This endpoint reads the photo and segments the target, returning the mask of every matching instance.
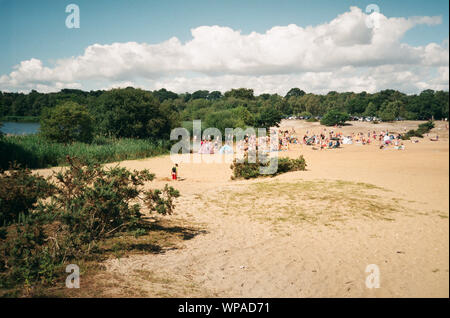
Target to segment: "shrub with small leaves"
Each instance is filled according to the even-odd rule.
[[[147,170],[137,171],[130,171],[125,168],[117,166],[109,168],[104,168],[99,165],[85,164],[74,158],[68,158],[69,166],[67,170],[55,174],[56,184],[56,191],[47,202],[40,203],[36,212],[46,215],[54,215],[59,225],[57,240],[58,244],[66,247],[65,257],[89,254],[90,250],[95,243],[121,230],[135,229],[141,217],[141,203],[148,207],[151,212],[156,212],[163,215],[172,213],[174,208],[173,199],[179,196],[179,192],[171,187],[166,186],[163,190],[153,190],[145,191],[143,187],[145,183],[154,179],[154,175]]]
[[[414,130],[410,130],[405,134],[401,136],[402,140],[410,140],[411,137],[414,137],[423,138],[423,134],[425,134],[432,130],[435,126],[434,122],[433,121],[429,121],[424,123],[423,123],[418,126],[418,129]]]
[[[243,161],[239,161],[235,159],[230,167],[233,171],[232,179],[238,179],[242,178],[247,179],[255,178],[265,176],[268,174],[260,174],[260,168],[269,166],[270,162],[267,155],[265,154],[247,153],[244,157]],[[274,176],[283,173],[291,171],[302,171],[306,170],[307,165],[305,160],[302,154],[298,159],[282,158],[278,158],[278,169],[270,176]],[[254,159],[249,161],[249,158]]]
[[[41,224],[32,218],[28,218],[23,222],[18,223],[11,226],[2,228],[2,236],[0,242],[0,288],[10,287],[19,284],[23,284],[30,286],[38,282],[47,284],[52,282],[56,274],[57,268],[61,265],[61,261],[51,255],[48,246],[46,245],[48,238]]]
[[[31,170],[22,168],[20,165],[13,163],[8,171],[0,170],[0,225],[5,225],[16,222],[20,214],[27,215],[37,202],[39,199],[48,197],[54,191],[54,187],[49,182],[49,180],[38,175],[32,174]]]
[[[283,173],[291,171],[305,171],[307,166],[306,161],[303,156],[299,156],[301,157],[295,159],[285,158],[279,158],[278,161],[278,167],[277,174]]]
[[[141,218],[141,204],[146,206],[150,211],[165,215],[174,212],[174,199],[180,195],[178,191],[166,185],[162,190],[155,189],[145,190],[146,183],[155,177],[148,170],[132,171],[120,167],[104,168],[99,165],[86,164],[75,158],[67,157],[69,167],[47,179],[32,175],[29,170],[21,168],[1,173],[0,178],[0,205],[3,219],[11,222],[0,225],[0,288],[11,288],[19,286],[33,286],[38,283],[45,284],[52,284],[57,276],[63,273],[63,265],[74,259],[80,260],[87,259],[96,251],[99,242],[115,235],[120,231],[132,233],[137,237],[146,233],[146,227]],[[44,197],[47,200],[37,200]]]

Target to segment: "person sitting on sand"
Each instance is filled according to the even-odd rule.
[[[439,140],[439,136],[437,134],[435,138],[430,138],[430,141],[438,141]]]

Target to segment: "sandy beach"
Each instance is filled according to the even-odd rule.
[[[180,175],[185,181],[169,181],[172,162],[169,156],[121,162],[122,166],[132,169],[148,169],[157,175],[151,186],[160,187],[168,183],[180,191],[181,197],[177,199],[175,214],[166,218],[197,227],[203,232],[174,249],[170,249],[158,254],[134,255],[106,260],[106,272],[95,278],[110,282],[97,296],[178,297],[449,297],[449,148],[447,123],[438,121],[434,129],[418,143],[405,142],[406,150],[379,149],[378,144],[364,145],[343,145],[341,149],[316,150],[304,145],[293,145],[289,151],[280,152],[280,156],[298,157],[301,153],[307,161],[307,171],[291,172],[271,178],[232,181],[229,163],[214,163],[208,164],[180,163]],[[370,123],[353,122],[341,129],[344,133],[389,130],[398,133],[417,128],[418,122],[399,122],[375,125]],[[284,120],[280,127],[295,129],[299,137],[307,130],[318,130],[324,128],[317,123],[292,120]],[[371,289],[366,286],[366,266],[374,263],[380,270],[380,287]],[[439,141],[433,142],[428,139],[439,134]],[[47,176],[51,170],[36,170]]]

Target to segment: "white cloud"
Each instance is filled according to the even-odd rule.
[[[131,42],[106,45],[94,44],[86,48],[83,55],[58,60],[52,67],[44,66],[42,61],[33,58],[22,62],[9,74],[0,76],[0,89],[6,90],[40,88],[50,90],[63,86],[72,87],[79,85],[86,89],[94,89],[85,85],[94,81],[110,83],[101,87],[116,87],[140,82],[149,89],[167,88],[180,92],[202,89],[221,90],[243,86],[254,88],[256,92],[281,92],[296,86],[315,92],[334,90],[372,91],[377,89],[401,87],[414,92],[426,86],[448,88],[448,72],[449,58],[448,39],[441,44],[431,43],[425,46],[411,46],[400,41],[407,31],[419,24],[434,25],[442,22],[440,17],[388,18],[379,13],[376,28],[368,28],[366,22],[368,16],[357,7],[351,7],[349,11],[338,16],[330,22],[315,26],[301,27],[293,24],[286,26],[276,26],[265,32],[245,34],[227,27],[213,26],[201,26],[191,30],[193,39],[183,44],[176,37],[157,44],[151,44]],[[435,79],[423,74],[430,74],[434,69]]]

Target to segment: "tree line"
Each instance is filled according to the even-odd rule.
[[[449,92],[443,91],[424,90],[420,94],[408,95],[396,90],[385,90],[372,94],[365,92],[357,93],[332,91],[324,95],[308,93],[298,88],[293,88],[284,96],[276,94],[261,94],[256,96],[253,90],[244,88],[232,89],[227,92],[200,90],[190,93],[178,94],[164,89],[149,91],[130,87],[121,89],[86,91],[74,89],[65,89],[55,93],[40,93],[34,90],[27,94],[21,93],[0,92],[0,117],[13,116],[38,116],[43,121],[61,123],[65,117],[68,125],[78,118],[85,131],[89,126],[92,131],[85,134],[80,132],[80,138],[88,141],[91,134],[115,137],[160,139],[168,137],[172,128],[180,126],[183,121],[202,120],[205,127],[216,127],[220,129],[251,126],[258,127],[269,127],[277,124],[285,117],[306,114],[313,116],[324,116],[330,111],[344,113],[351,116],[375,116],[385,121],[392,121],[399,117],[408,120],[420,120],[448,118],[449,108]],[[58,117],[53,112],[58,107]]]

